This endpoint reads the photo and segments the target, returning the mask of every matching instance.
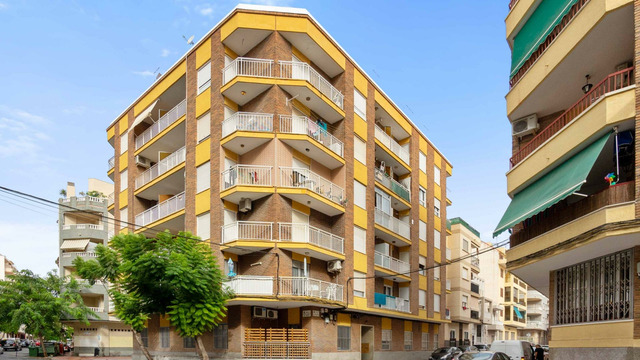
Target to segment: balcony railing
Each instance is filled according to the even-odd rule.
[[[344,102],[343,94],[330,84],[332,83],[327,80],[308,64],[303,62],[291,61],[278,61],[280,65],[280,77],[288,79],[299,79],[307,81],[341,109],[343,109],[343,100]]]
[[[135,138],[135,142],[136,150],[140,148],[176,121],[186,114],[186,98],[178,104],[142,133]]]
[[[542,44],[535,50],[518,71],[509,81],[510,87],[513,87],[526,73],[529,69],[542,55],[546,50],[573,19],[589,0],[578,0],[555,28],[550,33]],[[511,0],[514,5],[519,0]]]
[[[68,203],[72,202],[72,199],[76,199],[76,203],[86,202],[90,202],[103,203],[105,199],[104,197],[85,196],[82,196],[78,197],[69,197],[62,200],[63,203]]]
[[[270,276],[260,276],[240,275],[229,279],[222,284],[225,288],[233,291],[235,295],[263,295],[270,296],[274,295],[274,278]]]
[[[547,329],[548,327],[548,323],[540,321],[527,321],[527,328],[542,329]]]
[[[89,310],[95,313],[100,313],[104,312],[104,308],[102,307],[87,307]]]
[[[279,277],[279,295],[286,296],[298,296],[309,297],[342,302],[343,300],[343,286],[338,284],[323,281],[306,277]]]
[[[252,165],[235,165],[221,172],[221,190],[223,191],[237,185],[262,186],[272,186],[272,166]]]
[[[375,211],[375,223],[376,223],[407,239],[410,239],[410,225],[386,213],[381,210],[376,208]]]
[[[273,132],[273,114],[245,112],[237,112],[222,122],[222,136],[223,138],[237,131],[262,132],[266,132],[268,133]]]
[[[595,86],[576,103],[546,127],[525,145],[519,149],[519,151],[511,157],[510,162],[511,167],[516,165],[555,134],[565,127],[567,124],[580,115],[592,105],[606,94],[634,84],[634,68],[633,67],[611,74]]]
[[[410,164],[410,155],[408,151],[401,146],[389,135],[382,129],[379,126],[375,125],[375,138],[377,139],[386,147],[393,153],[397,156],[404,162],[407,164]]]
[[[185,208],[185,193],[182,192],[162,202],[139,214],[135,218],[136,228],[138,229],[181,210]]]
[[[97,253],[93,252],[64,252],[66,253],[62,253],[62,257],[65,258],[85,257],[97,257]]]
[[[110,170],[114,168],[115,166],[115,157],[116,156],[112,157],[108,160],[108,169]]]
[[[521,224],[516,226],[510,238],[511,248],[527,241],[559,227],[580,217],[607,206],[626,202],[635,201],[635,182],[631,181],[608,187],[597,193],[572,204],[561,202],[546,210],[546,216],[535,216],[525,222],[525,227]]]
[[[185,161],[186,153],[185,147],[183,147],[176,151],[149,168],[140,175],[135,179],[135,188],[138,189],[152,181]]]
[[[112,193],[108,195],[107,200],[107,205],[110,206],[114,203],[114,195],[115,197],[114,193]]]
[[[410,305],[410,300],[378,293],[374,294],[375,297],[374,302],[376,307],[390,310],[394,310],[409,313],[411,312]]]
[[[63,225],[62,229],[65,230],[70,230],[74,229],[79,230],[85,229],[94,230],[104,230],[104,225],[102,224],[73,224],[69,225]]]
[[[239,240],[252,241],[272,241],[273,237],[273,222],[246,221],[239,221],[228,224],[222,226],[222,243],[227,243]]]
[[[280,168],[281,187],[306,188],[338,204],[343,205],[345,197],[344,196],[344,189],[337,185],[317,174],[305,168],[281,167]]]
[[[343,143],[314,121],[304,116],[280,115],[280,133],[297,134],[304,134],[314,139],[339,156],[343,158]]]
[[[410,267],[409,263],[403,261],[377,251],[375,251],[374,258],[374,264],[398,273],[406,273],[410,271]]]
[[[344,254],[344,239],[331,233],[303,223],[279,223],[279,231],[280,241],[289,242],[301,242],[316,245],[325,249]]]
[[[237,76],[264,77],[272,77],[273,60],[239,57],[234,60],[222,70],[223,80],[223,85],[227,84],[230,81]]]
[[[479,267],[480,266],[480,262],[478,257],[476,256],[472,257],[471,256],[470,261],[471,265],[475,267]]]
[[[406,187],[382,171],[375,167],[376,180],[382,184],[388,189],[405,200],[410,202],[410,190]]]

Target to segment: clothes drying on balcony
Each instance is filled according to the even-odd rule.
[[[374,293],[374,303],[377,305],[386,305],[388,296],[384,294],[380,293]]]

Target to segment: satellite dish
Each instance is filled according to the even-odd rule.
[[[194,35],[193,35],[189,38],[188,39],[183,35],[182,37],[186,40],[189,45],[193,45],[194,44],[193,39],[194,39]]]

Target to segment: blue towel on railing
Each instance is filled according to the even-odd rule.
[[[380,305],[386,305],[387,295],[379,293],[374,293],[374,303]]]

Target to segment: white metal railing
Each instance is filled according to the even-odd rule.
[[[451,260],[451,250],[450,248],[446,248],[446,260]]]
[[[233,165],[221,173],[221,190],[223,191],[234,186],[239,185],[268,186],[272,186],[272,166],[256,165]]]
[[[239,221],[231,223],[222,226],[222,243],[227,243],[239,240],[264,241],[272,241],[273,237],[273,222],[244,221]]]
[[[279,294],[286,296],[301,296],[317,298],[336,301],[343,301],[343,286],[341,285],[311,278],[305,277],[279,277]]]
[[[327,148],[341,157],[343,157],[343,143],[314,121],[305,116],[280,115],[280,133],[299,134],[304,134],[309,136],[325,146]]]
[[[64,230],[77,229],[82,230],[80,229],[99,230],[104,230],[104,225],[102,224],[73,224],[71,225],[63,225],[62,229]]]
[[[403,161],[407,164],[410,164],[410,155],[408,151],[401,146],[389,135],[382,129],[377,125],[375,125],[375,138],[377,139],[384,145],[393,153],[395,154]]]
[[[279,233],[280,241],[289,242],[300,242],[313,244],[323,248],[343,254],[344,254],[344,239],[338,236],[310,225],[302,223],[279,223]]]
[[[87,201],[92,202],[97,202],[102,203],[104,200],[104,198],[97,197],[91,196],[85,196],[81,197],[76,197],[76,202],[83,202]]]
[[[77,257],[97,257],[97,254],[94,252],[66,252],[62,253],[62,255],[63,258]]]
[[[156,122],[135,138],[135,144],[136,150],[140,148],[176,121],[186,114],[186,100],[187,99],[183,100],[170,110],[164,115]]]
[[[141,213],[135,216],[136,229],[145,226],[185,208],[185,192],[182,192],[164,201]]]
[[[448,279],[446,281],[446,290],[451,290],[451,281],[452,280]]]
[[[141,174],[135,179],[135,188],[138,189],[143,186],[167,172],[178,165],[184,162],[186,157],[186,148],[182,147],[152,166]]]
[[[222,71],[223,81],[223,85],[227,84],[230,81],[237,76],[266,77],[272,77],[272,69],[274,61],[267,59],[261,59],[238,57],[232,61],[229,65],[225,66]]]
[[[334,103],[341,109],[343,109],[343,104],[344,98],[341,92],[331,85],[331,83],[327,80],[308,64],[303,62],[293,61],[285,61],[279,60],[280,68],[280,77],[288,79],[297,79],[306,80]]]
[[[478,257],[476,256],[474,256],[470,258],[470,262],[472,266],[478,267],[480,266],[480,262]]]
[[[112,193],[108,195],[107,200],[107,205],[109,206],[113,204],[114,202],[114,195],[115,197],[114,193]]]
[[[108,161],[108,168],[109,170],[114,168],[115,166],[115,156],[111,157]]]
[[[410,301],[407,299],[381,294],[375,294],[376,296],[381,298],[384,297],[385,302],[384,304],[380,304],[376,302],[375,306],[380,308],[410,313],[411,312],[410,305]]]
[[[274,278],[270,276],[260,276],[240,275],[228,279],[227,281],[223,282],[223,287],[234,292],[237,295],[274,295]]]
[[[390,256],[377,251],[375,251],[374,256],[374,264],[393,271],[399,273],[406,273],[410,271],[410,266],[407,262],[394,258]]]
[[[319,175],[305,168],[280,167],[280,174],[281,186],[283,187],[306,188],[336,203],[343,205],[344,201],[344,189]]]
[[[410,239],[410,226],[409,224],[394,217],[377,208],[375,210],[375,222],[380,225],[405,238]]]
[[[90,310],[95,313],[97,313],[104,312],[104,308],[102,307],[86,307]]]
[[[237,131],[266,132],[273,132],[273,114],[246,112],[236,112],[228,118],[223,121],[222,126],[222,136],[223,138]]]
[[[410,192],[409,188],[397,181],[387,174],[376,167],[375,170],[376,180],[383,184],[386,188],[390,190],[405,200],[409,202],[411,201],[410,196]]]
[[[540,321],[527,321],[527,326],[525,327],[530,328],[547,329],[548,327],[548,323]]]

